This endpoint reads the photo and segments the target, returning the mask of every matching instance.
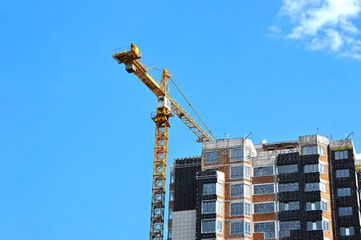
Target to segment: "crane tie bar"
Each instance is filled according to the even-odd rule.
[[[171,80],[178,90],[182,95],[189,105],[191,107],[198,117],[202,122],[207,129],[214,138],[216,141],[216,138],[209,128],[208,127],[200,116],[188,100],[178,86],[172,78],[171,76],[170,78]]]

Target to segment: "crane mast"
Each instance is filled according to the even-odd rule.
[[[156,125],[155,130],[154,160],[153,167],[153,178],[152,191],[151,210],[150,229],[149,240],[163,240],[165,202],[166,184],[167,157],[168,149],[168,141],[169,117],[176,115],[181,119],[192,132],[196,134],[197,138],[197,142],[203,142],[214,141],[214,139],[205,132],[202,128],[177,102],[169,97],[169,90],[168,81],[171,77],[167,70],[163,69],[162,78],[159,85],[147,72],[147,68],[138,61],[141,57],[141,53],[137,46],[132,43],[130,48],[124,48],[113,50],[112,53],[113,58],[120,64],[124,63],[127,72],[135,74],[158,98],[156,115],[151,116]]]
[[[168,141],[169,117],[173,116],[170,111],[168,99],[164,96],[158,98],[158,100],[156,116],[152,118],[156,124],[155,131],[154,159],[153,170],[153,176],[152,191],[151,208],[150,231],[149,239],[163,240],[164,219],[165,204],[166,182],[167,159],[168,145]],[[168,75],[167,70],[163,70],[163,74],[161,82],[161,89],[169,94],[168,81]]]

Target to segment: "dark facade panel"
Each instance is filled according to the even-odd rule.
[[[303,239],[307,239],[318,240],[322,240],[324,239],[323,236],[323,231],[321,230],[315,230],[313,231],[306,231],[306,238]]]
[[[302,240],[302,235],[301,230],[291,230],[289,233],[289,237],[280,237],[281,240]]]
[[[317,164],[319,163],[319,156],[321,156],[317,154],[314,154],[310,155],[304,155],[300,156],[300,162],[302,165]]]
[[[355,162],[353,153],[352,149],[347,150],[348,154],[348,159],[335,159],[335,151],[330,151],[329,157],[330,165],[331,182],[332,199],[333,215],[333,219],[334,239],[361,239],[360,228],[360,215],[359,208],[360,204],[358,196],[358,181],[357,176],[355,173]],[[354,227],[354,236],[340,236],[340,227],[350,227]],[[339,207],[352,207],[353,212],[352,216],[339,216]],[[340,169],[349,169],[350,173],[349,177],[336,178],[336,171]],[[337,188],[350,188],[350,196],[337,196]]]
[[[284,174],[280,174],[278,175],[279,181],[279,183],[285,183],[298,182],[299,178],[299,173],[282,173]]]
[[[281,221],[291,221],[300,220],[300,211],[298,210],[293,210],[291,211],[282,211],[278,213],[278,219]]]
[[[313,211],[307,211],[305,215],[306,217],[306,221],[310,221],[314,222],[317,221],[322,220],[322,210],[317,210]]]
[[[305,183],[320,182],[320,173],[318,172],[314,172],[316,173],[306,173],[304,174],[305,182]]]
[[[321,192],[319,191],[314,191],[310,192],[306,192],[303,194],[303,198],[305,202],[313,202],[320,201],[321,199]]]
[[[291,153],[279,154],[277,156],[277,164],[278,166],[283,165],[297,164],[298,162],[298,157],[299,153],[297,152],[293,153]]]
[[[217,195],[216,194],[203,196],[203,184],[210,183],[216,183],[217,181],[217,172],[214,170],[210,170],[208,171],[201,171],[197,172],[196,177],[196,185],[197,187],[196,194],[196,238],[197,240],[202,239],[207,239],[216,238],[216,234],[214,233],[201,233],[201,226],[202,220],[209,219],[214,219],[216,218],[216,214],[202,214],[202,201],[204,200],[208,200],[217,199]]]
[[[291,240],[298,240],[302,239],[302,237],[301,230],[293,230],[291,231],[290,232],[290,238],[287,239]]]
[[[174,164],[175,170],[174,196],[174,211],[178,211],[191,210],[196,209],[196,193],[197,189],[196,180],[196,173],[201,170],[201,160],[200,156],[195,158],[176,159]]]
[[[278,197],[280,202],[284,202],[297,201],[300,199],[300,195],[299,192],[280,192],[279,194],[278,192]]]
[[[339,179],[337,177],[334,181],[334,184],[336,188],[349,187],[351,187],[354,183],[350,181],[350,178],[343,178]]]

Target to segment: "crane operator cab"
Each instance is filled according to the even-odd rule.
[[[165,96],[160,96],[159,98],[158,96],[157,108],[159,108],[166,107],[170,112],[171,108],[171,103],[169,99]]]

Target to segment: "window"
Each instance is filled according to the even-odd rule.
[[[239,178],[243,178],[243,166],[240,166],[236,167],[231,167],[231,179]]]
[[[254,211],[255,215],[257,213],[266,213],[275,212],[275,210],[274,203],[272,202],[270,203],[264,203],[254,204]]]
[[[250,168],[246,166],[237,166],[235,167],[231,167],[231,177],[230,177],[231,179],[242,178],[250,178]]]
[[[353,236],[354,234],[354,227],[352,226],[350,227],[341,227],[340,230],[340,235],[343,236]]]
[[[315,183],[306,183],[305,186],[305,192],[315,191],[319,191],[326,192],[326,184],[322,182],[317,182]]]
[[[215,220],[202,220],[201,225],[201,233],[214,233],[215,231],[215,229],[216,225]]]
[[[254,223],[254,232],[257,233],[264,233],[264,239],[271,239],[275,238],[275,222],[262,222],[260,223]]]
[[[231,148],[230,161],[239,161],[243,160],[245,161],[249,161],[250,155],[250,151],[247,149],[232,149]]]
[[[217,183],[216,186],[216,194],[220,196],[223,196],[223,184],[219,183]]]
[[[244,173],[245,178],[250,178],[250,168],[246,166],[244,168],[245,172]]]
[[[320,230],[322,229],[322,225],[321,221],[316,221],[318,222],[307,222],[307,231]]]
[[[344,151],[336,151],[334,152],[335,160],[344,159],[348,159],[348,151],[346,150]]]
[[[325,192],[327,192],[326,187],[326,183],[321,182],[319,183],[320,189],[320,191]]]
[[[351,196],[351,192],[350,188],[337,188],[337,195],[338,197],[347,196]]]
[[[322,220],[322,229],[329,232],[329,222],[324,220]]]
[[[174,210],[169,210],[169,214],[168,219],[171,220],[172,219],[173,211]]]
[[[174,192],[172,192],[174,191],[170,192],[169,199],[169,201],[174,201]]]
[[[304,167],[304,171],[305,173],[318,172],[318,164],[313,164],[311,165],[305,165]]]
[[[206,155],[206,163],[217,163],[218,161],[218,152],[207,152]]]
[[[274,166],[267,166],[265,167],[257,167],[253,169],[253,174],[255,177],[262,176],[267,176],[272,175],[274,174],[273,167]]]
[[[326,201],[321,201],[321,210],[327,212],[328,210],[328,205]]]
[[[244,222],[234,222],[232,223],[231,224],[231,234],[232,236],[237,235],[244,235]]]
[[[245,235],[246,235],[250,236],[251,234],[250,223],[246,222],[244,224],[245,231]]]
[[[216,201],[203,201],[202,204],[202,214],[205,214],[216,213]]]
[[[216,194],[216,183],[206,183],[208,184],[203,184],[203,195],[209,195]]]
[[[251,209],[250,205],[251,207],[250,203],[244,203],[245,213],[245,215],[250,216],[251,216]]]
[[[261,194],[269,194],[274,193],[274,184],[260,184],[258,185],[254,185],[254,189],[253,193],[254,195]]]
[[[293,230],[299,230],[301,228],[300,223],[300,221],[283,221],[281,222],[280,223],[280,238],[286,237],[290,237],[290,231]]]
[[[292,164],[294,165],[285,165],[277,166],[278,172],[278,174],[289,173],[290,173],[298,172],[298,165],[296,164]]]
[[[310,202],[306,202],[306,211],[320,210],[321,206],[320,208],[320,202],[313,202],[315,203]]]
[[[171,184],[175,182],[175,175],[176,174],[172,173],[170,175],[170,182]]]
[[[336,178],[342,178],[349,177],[349,171],[350,173],[349,169],[339,169],[341,170],[336,170]]]
[[[328,211],[328,207],[327,202],[323,201],[319,202],[306,202],[306,211],[310,211],[319,210],[325,211],[327,212]]]
[[[172,229],[170,227],[168,230],[168,239],[171,238],[172,238]]]
[[[301,209],[300,208],[299,201],[292,201],[294,202],[283,203],[279,203],[280,212],[281,211],[297,210]]]
[[[299,189],[299,183],[297,182],[295,183],[289,183],[283,184],[279,184],[279,192],[285,192],[298,191]]]
[[[338,210],[339,216],[351,216],[352,214],[352,207],[339,207]]]
[[[318,230],[322,230],[329,231],[329,222],[324,220],[320,221],[314,222],[307,222],[307,230],[309,231]]]
[[[250,236],[251,235],[250,230],[250,223],[246,222],[231,222],[231,230],[230,234],[231,236],[240,235],[246,235]]]
[[[222,221],[218,220],[216,222],[216,229],[217,233],[220,233],[221,235],[222,231]]]
[[[324,155],[324,148],[320,146],[307,146],[309,147],[304,147],[304,153],[303,151],[304,155],[318,154],[323,155]]]
[[[250,216],[250,203],[242,202],[238,203],[231,203],[230,206],[230,215],[233,216],[241,216],[245,215]]]
[[[218,201],[216,203],[216,213],[219,215],[223,215],[223,203]]]
[[[304,171],[305,173],[309,173],[316,172],[325,173],[325,165],[321,164],[313,164],[309,165],[305,165],[304,167]]]
[[[231,197],[245,197],[243,196],[249,197],[250,195],[250,186],[246,184],[234,184],[230,186]]]

